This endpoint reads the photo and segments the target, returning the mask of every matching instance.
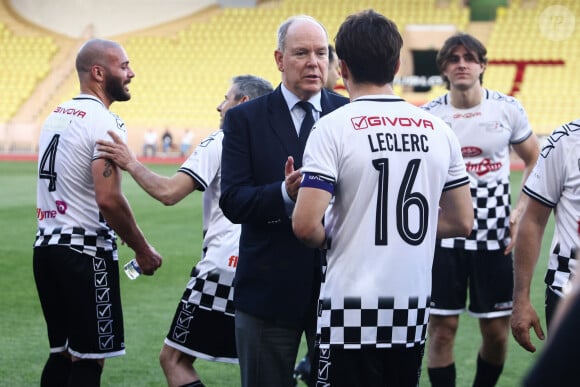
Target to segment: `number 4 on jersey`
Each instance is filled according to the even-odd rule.
[[[57,174],[55,171],[55,159],[59,141],[60,134],[53,135],[53,137],[47,147],[42,156],[41,161],[39,168],[39,179],[49,179],[49,184],[48,189],[50,193],[56,190],[56,186]]]

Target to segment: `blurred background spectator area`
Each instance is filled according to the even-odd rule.
[[[232,76],[248,73],[258,75],[277,85],[281,79],[273,60],[278,25],[292,14],[307,14],[319,19],[326,27],[332,42],[340,23],[351,13],[368,8],[381,12],[396,22],[404,38],[402,65],[395,82],[395,93],[416,104],[421,104],[445,92],[435,64],[436,52],[447,37],[458,31],[468,32],[479,38],[488,48],[489,63],[484,79],[484,86],[518,97],[526,109],[535,132],[543,136],[562,123],[577,118],[580,107],[580,34],[575,22],[580,19],[580,0],[276,0],[50,0],[0,0],[0,153],[34,153],[39,130],[43,120],[59,103],[76,95],[79,91],[73,60],[81,43],[92,36],[118,40],[126,49],[136,76],[130,85],[132,96],[131,102],[113,104],[111,109],[124,119],[129,129],[129,145],[138,153],[142,150],[144,133],[152,127],[160,134],[168,128],[177,140],[189,129],[197,142],[219,127],[219,114],[215,111]],[[347,95],[340,80],[335,91]]]

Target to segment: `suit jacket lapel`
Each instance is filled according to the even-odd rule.
[[[298,137],[287,105],[284,99],[279,86],[270,96],[268,103],[268,118],[271,129],[279,140],[282,146],[287,152],[288,155],[292,155],[296,160],[298,156],[301,163],[303,149],[301,149]]]

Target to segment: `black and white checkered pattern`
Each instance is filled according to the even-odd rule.
[[[94,257],[103,257],[112,252],[114,259],[117,259],[117,247],[115,239],[115,235],[112,230],[102,229],[96,233],[88,231],[82,228],[77,227],[67,228],[58,227],[51,230],[43,228],[39,228],[37,232],[34,247],[38,247],[54,245],[68,246],[73,250]]]
[[[344,299],[341,305],[332,305],[331,299],[319,300],[319,319],[318,338],[321,348],[327,348],[331,346],[338,346],[346,349],[408,347],[412,347],[425,341],[429,312],[430,299],[409,298],[406,305],[395,306],[395,297],[384,297],[378,299],[373,307],[363,307],[360,298],[350,298]]]
[[[475,219],[473,229],[469,238],[453,238],[441,240],[441,246],[448,248],[456,248],[468,250],[500,250],[504,248],[509,241],[509,218],[511,210],[510,184],[508,180],[507,182],[488,183],[481,182],[475,187],[472,185],[470,189],[473,202]]]
[[[204,276],[200,276],[200,272],[195,266],[191,274],[191,278],[187,286],[187,289],[184,295],[183,301],[197,305],[202,308],[209,310],[221,311],[228,315],[234,315],[234,306],[233,302],[234,290],[232,283],[235,272],[213,270]]]
[[[563,285],[567,284],[572,274],[576,269],[576,249],[573,248],[568,251],[563,251],[559,242],[554,247],[551,254],[550,262],[557,262],[557,267],[549,266],[545,276],[545,283],[558,295],[563,296]]]

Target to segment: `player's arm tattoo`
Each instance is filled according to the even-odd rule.
[[[110,177],[112,175],[113,171],[113,165],[112,161],[107,159],[105,162],[103,173],[103,176],[106,178]]]

